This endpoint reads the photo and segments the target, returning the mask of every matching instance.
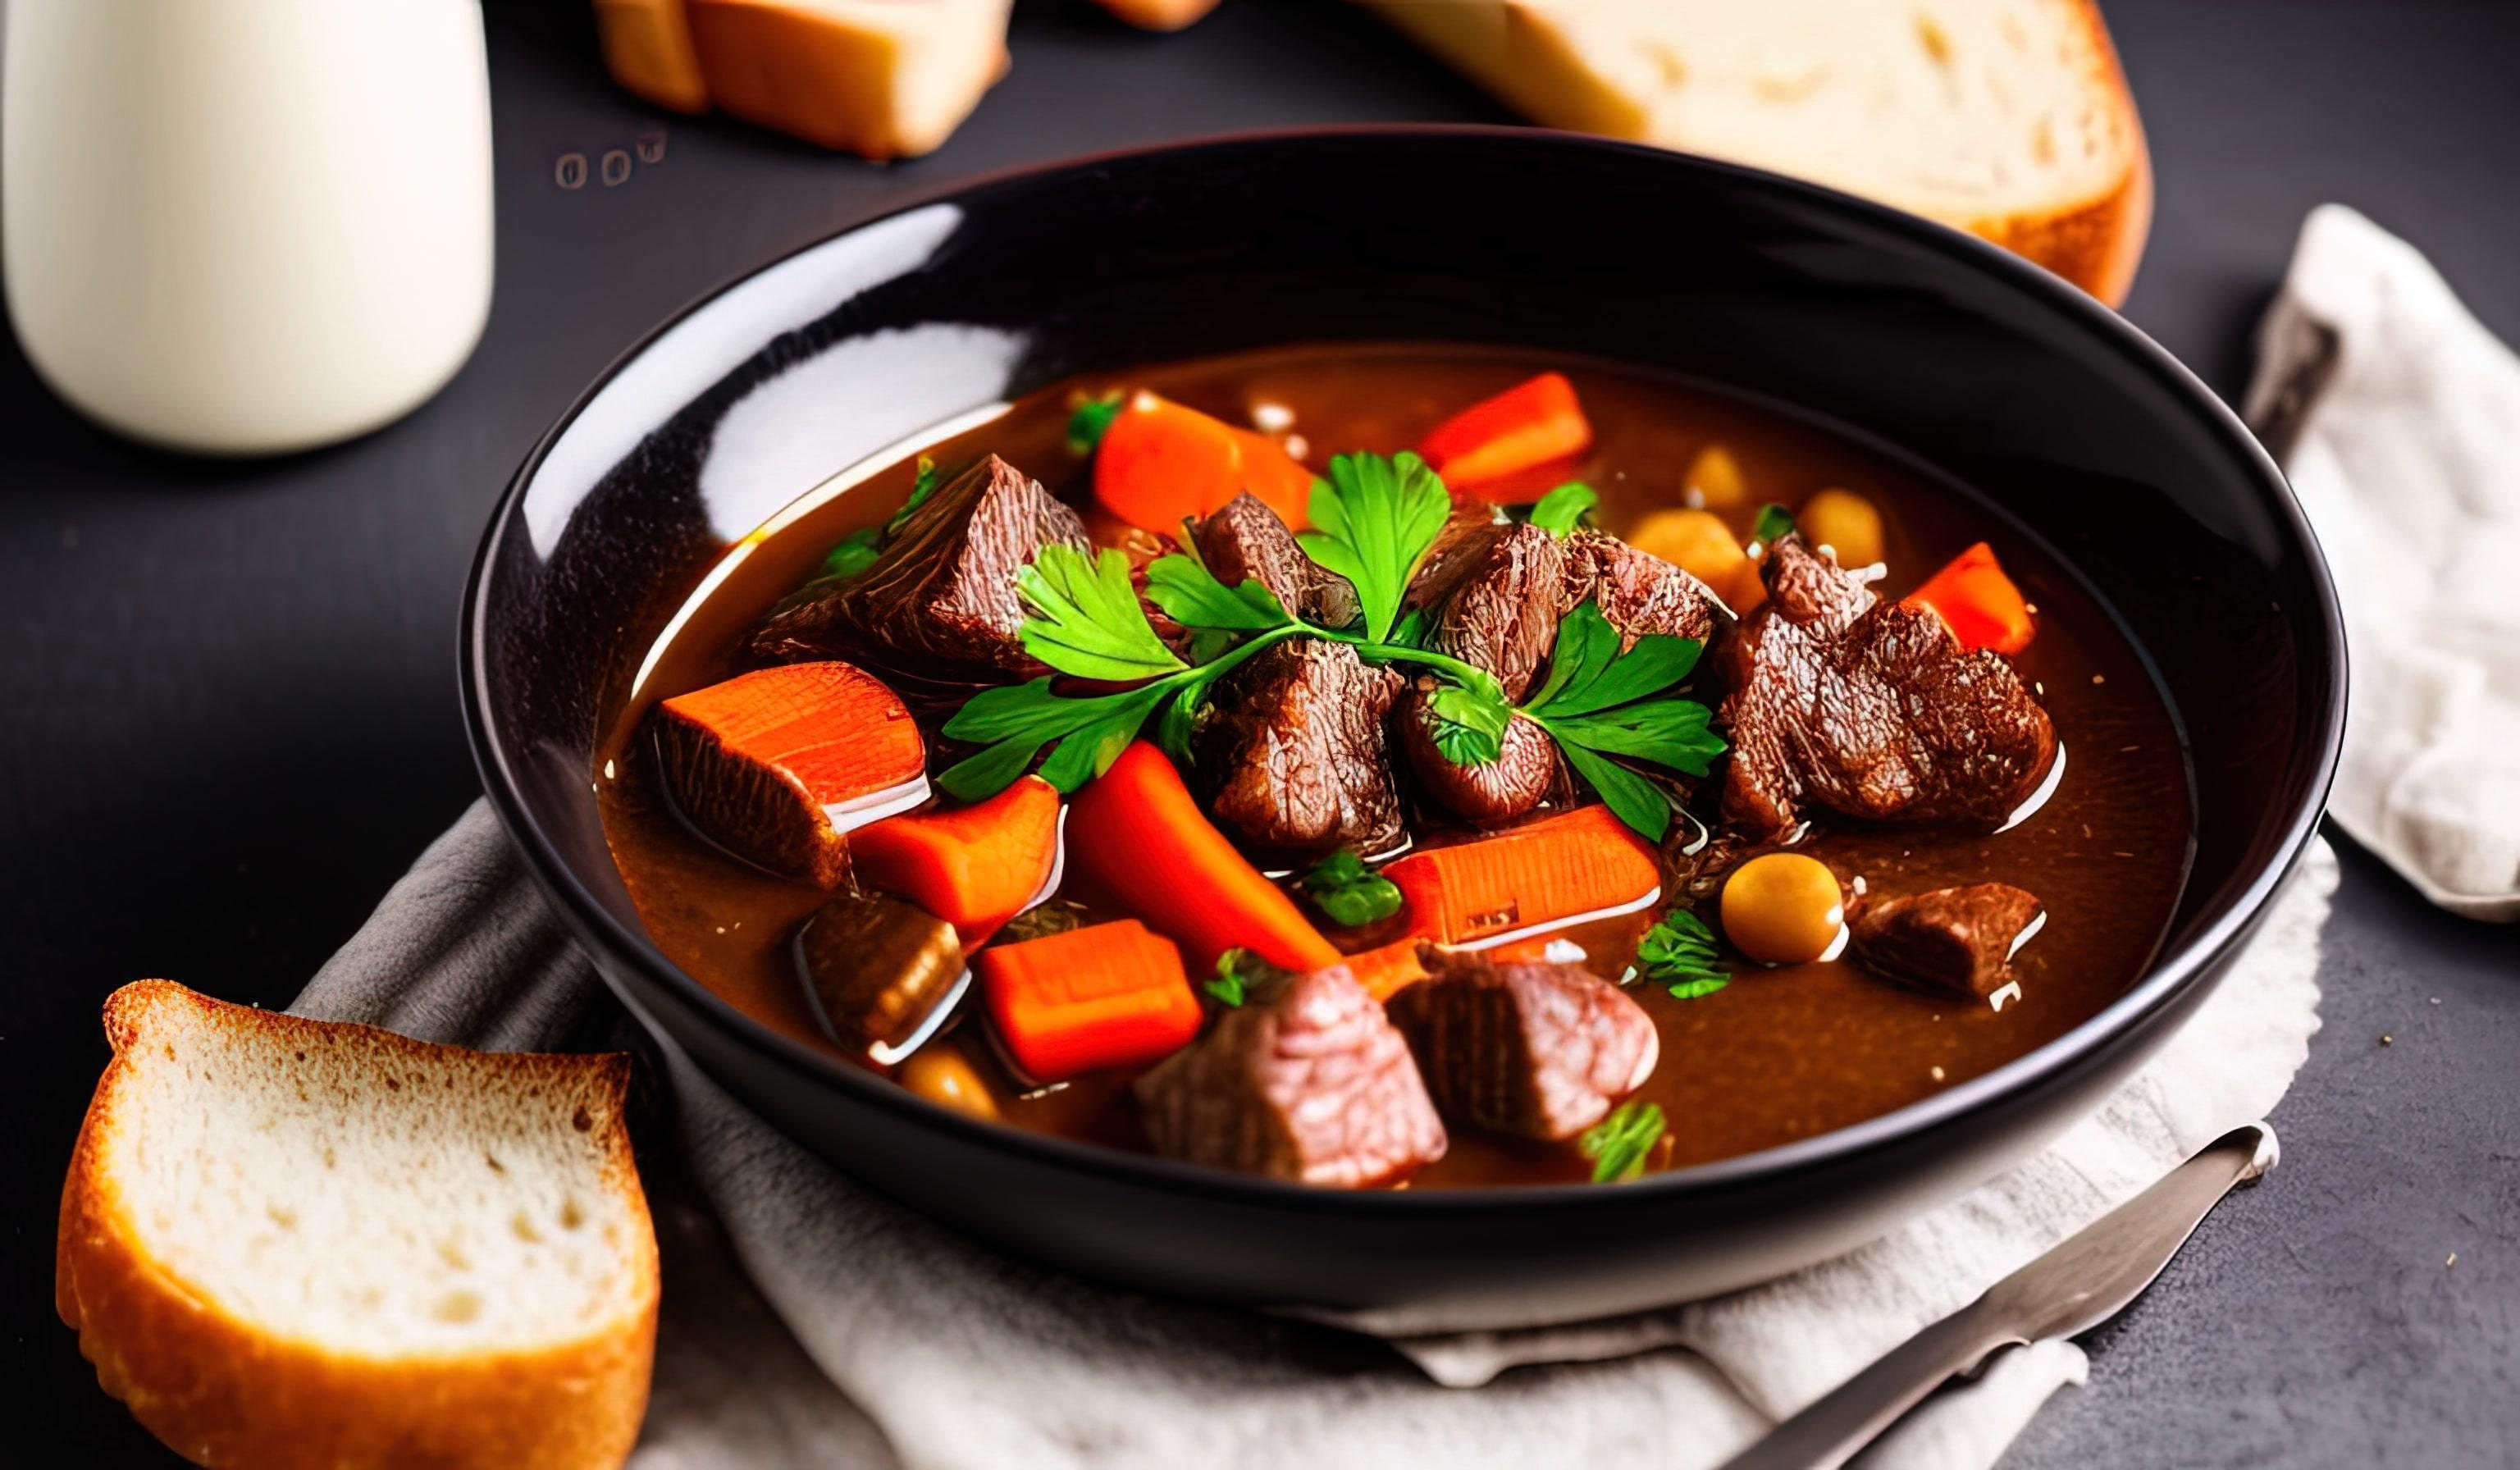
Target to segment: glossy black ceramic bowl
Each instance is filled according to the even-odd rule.
[[[1003,1247],[1136,1286],[1253,1304],[1369,1314],[1389,1324],[1461,1326],[1564,1319],[1734,1289],[1841,1251],[2002,1170],[2090,1108],[2195,1010],[2309,839],[2329,782],[2342,723],[2346,658],[2332,590],[2313,537],[2277,469],[2224,406],[2157,346],[2069,285],[1975,240],[1854,199],[1758,172],[1613,143],[1512,129],[1413,128],[1267,135],[1088,160],[981,182],[814,245],[700,302],[624,356],[534,450],[490,524],[466,605],[464,687],[478,762],[496,810],[615,991],[653,1032],[776,1124],[868,1184]],[[836,469],[924,427],[1071,375],[1303,341],[1446,339],[1578,352],[1704,378],[1831,418],[1944,469],[2044,537],[2092,583],[2150,660],[2188,738],[2195,780],[2193,873],[2156,964],[2106,1010],[2051,1045],[1930,1099],[1835,1134],[1623,1186],[1350,1194],[1273,1183],[976,1123],[770,1033],[675,969],[649,941],[608,853],[590,780],[595,745],[663,622],[731,542]],[[1511,202],[1469,221],[1422,201],[1471,197]]]

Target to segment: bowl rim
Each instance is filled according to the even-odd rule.
[[[823,1087],[836,1087],[907,1123],[1058,1169],[1081,1169],[1129,1185],[1219,1196],[1276,1210],[1338,1216],[1480,1214],[1648,1204],[1761,1185],[1889,1147],[2027,1091],[2089,1059],[2206,979],[2254,926],[2317,830],[2340,758],[2349,672],[2341,608],[2321,546],[2279,468],[2227,403],[2174,356],[2115,311],[2044,268],[1975,236],[1856,196],[1742,164],[1598,136],[1511,124],[1386,123],[1312,125],[1238,131],[1095,153],[973,174],[920,193],[725,279],[666,316],[617,353],[538,438],[497,501],[469,574],[461,611],[458,681],[470,744],[489,802],[528,868],[580,937],[634,964],[741,1048]],[[546,455],[596,397],[673,328],[776,265],[910,211],[1073,174],[1192,155],[1393,141],[1569,149],[1627,158],[1637,166],[1703,173],[1897,233],[2041,299],[2182,399],[2221,447],[2253,472],[2301,552],[2314,596],[2298,612],[2319,624],[2319,646],[2302,647],[2306,689],[2319,670],[2332,671],[2326,700],[2294,742],[2317,735],[2315,768],[2269,855],[2193,937],[2155,955],[2143,975],[2102,1009],[2054,1039],[1978,1077],[1900,1108],[1776,1147],[1646,1176],[1608,1195],[1591,1183],[1519,1184],[1434,1191],[1338,1190],[1265,1179],[972,1119],[769,1029],[692,977],[595,898],[531,817],[489,717],[485,614],[495,563]]]

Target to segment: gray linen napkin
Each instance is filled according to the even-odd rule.
[[[635,1467],[658,1470],[742,1465],[1083,1466],[1650,1463],[1683,1467],[1719,1461],[1914,1330],[2134,1192],[2197,1145],[2272,1106],[2303,1059],[2316,1021],[2318,937],[2336,876],[2332,854],[2316,845],[2256,941],[2188,1028],[2104,1107],[2029,1164],[1845,1258],[1730,1298],[1577,1327],[1385,1344],[1321,1326],[1118,1292],[992,1253],[863,1191],[757,1119],[665,1047],[666,1120],[642,1136],[642,1160],[663,1250],[665,1298],[654,1397]],[[480,1047],[564,1048],[628,1045],[628,1023],[532,887],[486,808],[477,804],[420,862],[299,999],[295,1010]],[[1988,1466],[2054,1388],[2085,1373],[2079,1349],[2057,1342],[2007,1355],[1976,1384],[1941,1396],[1874,1448],[1872,1466]]]
[[[2353,656],[2347,735],[2329,810],[2357,839],[2391,863],[2436,905],[2475,918],[2520,921],[2520,358],[2476,322],[2422,254],[2352,209],[2328,203],[2306,219],[2281,293],[2262,326],[2259,366],[2244,416],[2280,460],[2318,536],[2337,581]]]

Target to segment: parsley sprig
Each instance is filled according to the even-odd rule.
[[[1690,1001],[1723,989],[1730,983],[1730,973],[1719,969],[1716,935],[1692,911],[1675,908],[1649,928],[1637,946],[1633,973],[1666,985],[1674,998]]]
[[[1317,864],[1297,880],[1297,887],[1332,921],[1344,927],[1359,927],[1385,919],[1399,911],[1405,899],[1395,882],[1367,868],[1354,849],[1341,848]]]
[[[1666,1132],[1665,1114],[1657,1104],[1631,1099],[1618,1105],[1608,1116],[1579,1136],[1579,1150],[1596,1163],[1592,1180],[1598,1183],[1623,1182],[1641,1177],[1648,1154]]]
[[[1529,509],[1528,523],[1540,526],[1562,538],[1569,534],[1598,503],[1598,493],[1582,482],[1570,481],[1552,489]]]
[[[880,526],[861,528],[842,540],[827,557],[816,574],[819,580],[833,580],[856,575],[878,560],[884,547],[919,507],[932,494],[942,479],[932,459],[924,455],[918,457],[913,491],[901,507]]]
[[[1547,729],[1577,773],[1596,788],[1611,811],[1632,828],[1657,841],[1669,830],[1671,800],[1651,781],[1624,762],[1634,761],[1702,777],[1726,745],[1710,729],[1710,712],[1704,704],[1671,693],[1694,670],[1702,647],[1696,640],[1646,634],[1622,653],[1619,632],[1590,600],[1570,611],[1559,623],[1549,677],[1518,713]]]
[[[1028,652],[1056,672],[1022,685],[986,690],[966,703],[943,727],[945,736],[984,746],[938,777],[940,786],[960,800],[978,801],[1014,780],[1048,748],[1041,775],[1065,791],[1100,774],[1159,710],[1158,736],[1176,759],[1185,758],[1197,712],[1213,683],[1270,646],[1297,635],[1349,644],[1369,662],[1409,662],[1444,676],[1451,706],[1489,719],[1500,732],[1508,706],[1494,676],[1451,655],[1385,639],[1394,630],[1399,601],[1431,546],[1451,504],[1441,482],[1414,455],[1334,457],[1327,478],[1315,481],[1310,512],[1320,529],[1301,538],[1308,555],[1354,583],[1367,612],[1358,624],[1333,630],[1299,619],[1256,581],[1226,588],[1193,553],[1168,554],[1148,566],[1145,597],[1190,632],[1201,663],[1187,662],[1154,633],[1120,552],[1105,550],[1093,558],[1062,545],[1049,546],[1018,576],[1018,590],[1030,611],[1018,633]],[[1118,691],[1083,694],[1058,690],[1056,675],[1136,685]]]

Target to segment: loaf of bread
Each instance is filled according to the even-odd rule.
[[[2030,258],[2114,304],[2131,285],[2150,216],[2150,170],[2138,118],[2093,0],[1361,0],[1530,118],[1546,124],[1644,142],[1792,174],[1971,231]]]
[[[667,108],[696,112],[711,108],[823,146],[878,159],[922,155],[940,146],[1007,68],[1006,34],[1010,0],[598,0],[595,10],[608,66],[620,85]]]
[[[623,1119],[627,1058],[482,1053],[218,1002],[164,981],[144,981],[114,993],[105,1010],[112,1055],[90,1105],[64,1189],[57,1253],[57,1305],[105,1387],[172,1448],[203,1465],[259,1469],[412,1466],[564,1470],[620,1465],[635,1441],[648,1395],[658,1291],[655,1247]]]

